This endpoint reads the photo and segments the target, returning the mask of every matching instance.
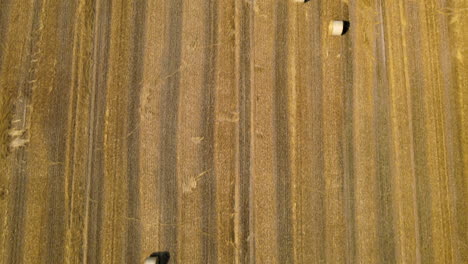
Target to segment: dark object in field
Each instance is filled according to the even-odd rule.
[[[167,264],[169,261],[170,257],[170,253],[168,252],[154,252],[156,253],[152,253],[145,261],[144,264]]]

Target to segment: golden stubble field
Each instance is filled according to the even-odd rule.
[[[170,251],[173,263],[468,263],[468,105],[467,48],[468,6],[465,0],[388,1],[378,0],[312,0],[305,5],[283,0],[172,0],[114,1],[0,0],[0,263],[141,263],[152,251]],[[351,30],[343,37],[328,36],[328,22],[334,19],[351,21]]]

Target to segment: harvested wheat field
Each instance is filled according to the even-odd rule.
[[[306,4],[288,0],[75,0],[0,0],[0,263],[141,263],[154,251],[168,251],[174,263],[468,263],[468,33],[468,4],[466,0],[312,0]],[[350,30],[343,36],[329,36],[328,27],[331,20],[350,20]]]

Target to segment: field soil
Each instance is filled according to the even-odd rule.
[[[169,251],[173,263],[468,263],[468,17],[468,3],[464,0],[387,1],[381,0],[312,0],[305,4],[284,0],[171,0],[113,1],[95,0],[0,0],[0,263],[140,263],[153,251]],[[330,20],[350,20],[350,32],[338,37],[327,34]]]

